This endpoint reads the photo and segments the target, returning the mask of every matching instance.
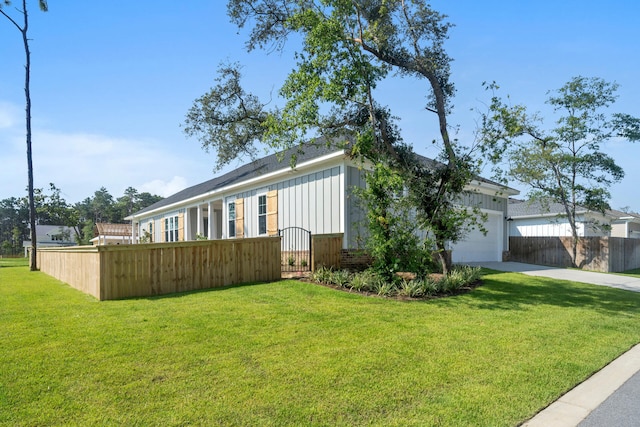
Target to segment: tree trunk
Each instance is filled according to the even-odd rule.
[[[34,196],[34,182],[33,173],[32,150],[31,110],[30,85],[30,52],[27,34],[28,28],[28,16],[26,4],[26,0],[23,0],[23,7],[24,25],[21,29],[26,59],[25,66],[25,92],[26,106],[25,110],[26,114],[26,135],[27,153],[28,175],[28,190],[31,238],[31,249],[30,271],[37,271],[37,244],[36,221],[36,214]]]
[[[444,275],[448,275],[451,270],[451,261],[447,254],[445,245],[443,239],[437,239],[436,241],[437,253],[437,257],[439,262],[441,266],[443,276]]]

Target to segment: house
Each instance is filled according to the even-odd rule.
[[[611,213],[617,217],[611,223],[611,237],[633,238],[640,239],[640,215],[635,213],[627,213],[615,210],[611,210]]]
[[[520,237],[553,237],[572,236],[572,231],[563,205],[555,202],[543,203],[539,201],[526,201],[510,198],[508,205],[509,236]],[[595,212],[580,206],[576,206],[576,219],[577,233],[579,237],[596,237],[609,236],[613,221],[618,220],[618,216],[612,211],[607,211],[603,214],[599,212]]]
[[[56,225],[36,225],[37,248],[56,247],[64,247],[77,245],[75,238],[75,230],[71,227]],[[23,243],[25,257],[27,257],[32,247],[31,240],[25,240]]]
[[[364,215],[352,191],[352,187],[362,187],[366,184],[360,166],[350,158],[346,149],[323,145],[306,145],[302,151],[297,147],[283,153],[271,155],[254,161],[225,174],[183,190],[126,218],[132,221],[133,241],[140,242],[139,236],[148,236],[152,242],[170,242],[201,239],[223,239],[277,235],[278,231],[291,227],[300,227],[314,234],[343,234],[343,250],[357,249],[362,244]],[[519,192],[479,177],[471,183],[472,193],[464,199],[466,204],[479,207],[487,216],[486,235],[479,231],[472,231],[465,241],[452,246],[452,261],[457,262],[486,261],[501,261],[508,244],[506,216],[508,197]],[[297,156],[296,168],[291,168],[288,161],[292,154]]]
[[[95,237],[90,240],[91,244],[96,246],[101,245],[124,244],[130,244],[132,240],[132,228],[131,224],[96,223],[96,228]]]

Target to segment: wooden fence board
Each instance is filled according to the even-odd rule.
[[[336,234],[312,235],[312,255],[311,268],[314,271],[321,266],[337,268],[341,268],[341,254],[343,243],[343,233],[338,233]]]
[[[619,272],[637,268],[640,268],[640,239],[635,239],[611,237],[583,237],[578,240],[576,266],[588,270],[607,272]],[[573,237],[518,237],[512,236],[509,240],[510,248],[508,258],[512,261],[559,267],[571,267]]]
[[[129,245],[40,249],[39,254],[39,267],[42,271],[67,283],[73,287],[102,300],[150,296],[223,286],[252,281],[272,281],[280,278],[280,237],[275,237],[260,238]]]

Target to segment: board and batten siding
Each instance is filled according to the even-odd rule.
[[[345,234],[346,248],[364,248],[364,243],[368,233],[366,221],[366,213],[361,204],[356,193],[358,188],[366,189],[365,171],[349,165],[346,169],[345,183],[346,187],[346,202]]]
[[[267,196],[267,235],[280,229],[288,227],[300,227],[310,231],[314,234],[326,234],[341,233],[341,217],[344,204],[342,194],[341,166],[337,166],[307,174],[229,196],[225,198],[225,211],[229,202],[236,202],[236,218],[242,213],[243,220],[244,237],[263,237],[258,234],[258,197],[262,195]],[[277,217],[277,225],[269,222]],[[277,207],[272,205],[277,200]],[[241,206],[237,203],[242,199]],[[240,237],[237,229],[236,236]],[[243,213],[239,212],[240,207]]]
[[[278,190],[278,229],[295,226],[309,230],[314,234],[330,234],[342,232],[341,227],[341,220],[343,208],[343,184],[341,178],[341,166],[331,168],[283,181],[272,186],[272,189]]]

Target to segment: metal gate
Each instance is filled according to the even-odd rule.
[[[311,252],[312,248],[311,239],[311,231],[299,227],[289,227],[278,230],[278,234],[281,238],[281,265],[282,271],[288,272],[307,271],[311,271]]]

